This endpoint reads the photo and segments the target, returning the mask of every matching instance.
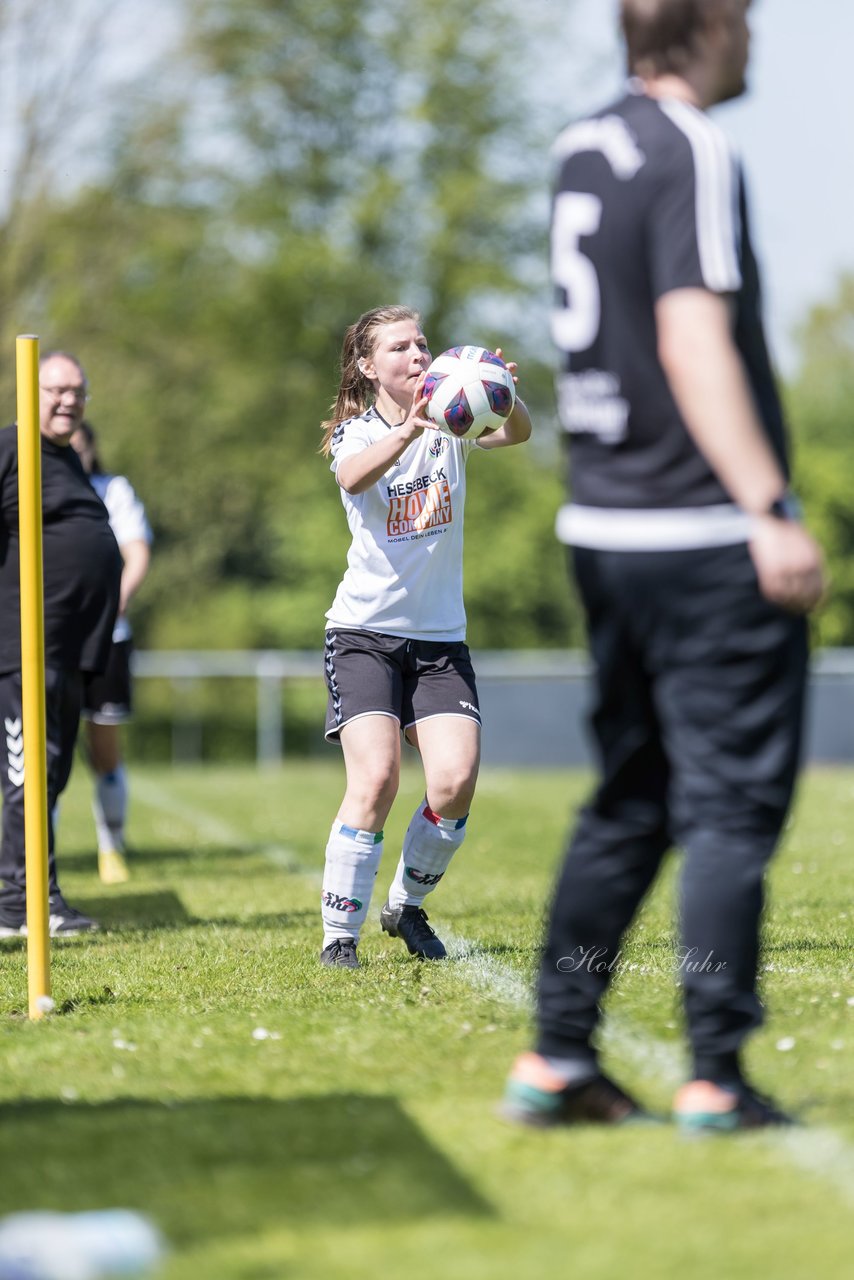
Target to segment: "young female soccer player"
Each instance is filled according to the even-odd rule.
[[[330,456],[352,535],[348,566],[327,616],[325,671],[329,694],[326,737],[342,744],[347,787],[329,836],[322,894],[323,964],[358,968],[356,948],[367,913],[383,849],[383,827],[398,789],[402,730],[421,755],[427,789],[409,824],[398,865],[380,918],[383,931],[403,940],[411,953],[425,959],[443,959],[447,951],[429,924],[422,903],[442,878],[464,837],[479,766],[480,718],[474,674],[466,644],[462,581],[463,520],[467,462],[471,454],[525,442],[531,434],[531,420],[521,399],[502,426],[474,440],[460,441],[440,432],[425,418],[424,376],[431,357],[416,311],[394,304],[369,311],[348,328],[344,338],[338,395],[323,429],[322,453]]]

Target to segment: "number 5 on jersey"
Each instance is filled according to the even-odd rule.
[[[601,310],[599,281],[593,264],[580,248],[580,238],[594,234],[599,228],[602,210],[601,200],[592,194],[577,192],[566,192],[558,195],[554,204],[551,239],[551,267],[553,283],[565,291],[566,304],[553,310],[551,325],[553,341],[560,350],[571,353],[588,350],[598,334]]]

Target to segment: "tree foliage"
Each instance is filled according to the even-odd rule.
[[[854,503],[852,499],[852,478],[851,418],[854,401],[854,275],[841,277],[835,296],[812,311],[802,331],[802,359],[800,373],[790,389],[789,406],[795,437],[795,484],[803,500],[808,523],[825,550],[831,585],[828,599],[815,620],[817,643],[828,646],[854,645]]]
[[[526,139],[520,115],[511,8],[501,0],[478,0],[464,25],[448,0],[424,8],[411,0],[280,4],[271,0],[189,0],[179,93],[143,101],[116,122],[103,174],[69,192],[38,196],[37,253],[8,287],[9,314],[84,359],[94,391],[90,411],[108,465],[129,474],[148,506],[158,537],[153,573],[136,607],[140,642],[172,646],[315,646],[346,555],[347,533],[337,491],[317,450],[319,424],[335,392],[341,335],[355,315],[381,301],[403,299],[419,305],[435,351],[460,340],[504,345],[521,362],[526,397],[551,415],[550,353],[528,337],[531,293],[544,287],[544,227],[532,208],[529,156],[542,166],[546,139]],[[473,629],[494,644],[565,642],[572,625],[560,552],[550,536],[557,485],[543,460],[519,456],[475,479],[471,531],[479,548],[467,567]],[[31,205],[23,196],[14,218],[26,223]],[[531,599],[535,581],[549,594],[548,603]],[[526,569],[526,549],[536,549],[537,571]]]
[[[463,17],[451,0],[365,0],[357,6],[341,0],[184,0],[184,40],[174,56],[98,110],[102,42],[54,41],[78,10],[106,12],[100,0],[12,0],[0,12],[0,68],[28,38],[30,55],[43,46],[79,70],[77,93],[47,93],[55,66],[32,56],[32,84],[19,98],[15,171],[0,217],[0,325],[9,359],[0,363],[0,391],[14,416],[12,336],[26,330],[81,356],[93,388],[90,414],[108,467],[127,473],[145,501],[157,535],[152,574],[135,607],[139,643],[169,647],[319,647],[324,615],[343,569],[348,538],[341,503],[318,447],[318,426],[334,396],[342,331],[358,313],[381,302],[402,300],[420,307],[434,352],[461,341],[500,345],[518,361],[537,436],[531,446],[472,461],[465,575],[470,640],[475,647],[578,645],[584,640],[552,525],[561,497],[547,332],[546,233],[547,150],[559,121],[531,102],[531,13],[502,0],[472,0]],[[803,375],[791,392],[802,485],[817,530],[825,532],[841,592],[822,622],[828,641],[853,643],[851,530],[841,463],[844,404],[849,402],[851,299],[848,293],[810,322]],[[36,26],[9,24],[8,15],[37,12]]]

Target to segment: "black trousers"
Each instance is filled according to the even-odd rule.
[[[668,848],[675,843],[685,851],[680,896],[680,945],[673,959],[674,974],[682,980],[689,1033],[698,1075],[737,1052],[746,1035],[762,1021],[756,986],[764,871],[777,842],[792,795],[800,757],[808,653],[806,622],[769,605],[760,594],[746,546],[677,552],[633,553],[577,549],[572,556],[587,617],[597,696],[591,721],[601,761],[598,789],[577,819],[552,903],[538,987],[538,1051],[555,1056],[595,1057],[591,1044],[601,998],[620,963],[621,941]]]
[[[6,751],[0,759],[0,787],[2,791],[2,842],[0,846],[0,904],[17,908],[24,904],[26,889],[22,724],[22,685],[20,672],[0,673],[0,715],[3,721]],[[52,811],[70,776],[80,719],[81,681],[77,672],[49,669],[46,673],[47,800],[49,851],[49,893],[58,892],[54,845]]]

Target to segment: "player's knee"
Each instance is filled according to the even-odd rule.
[[[348,782],[348,793],[357,798],[362,808],[380,811],[389,809],[396,796],[399,783],[399,772],[395,766],[378,763],[361,769],[359,777]]]
[[[477,778],[477,767],[464,766],[452,767],[443,770],[436,776],[431,776],[427,785],[427,796],[430,807],[443,816],[461,817],[468,813],[473,799]]]

